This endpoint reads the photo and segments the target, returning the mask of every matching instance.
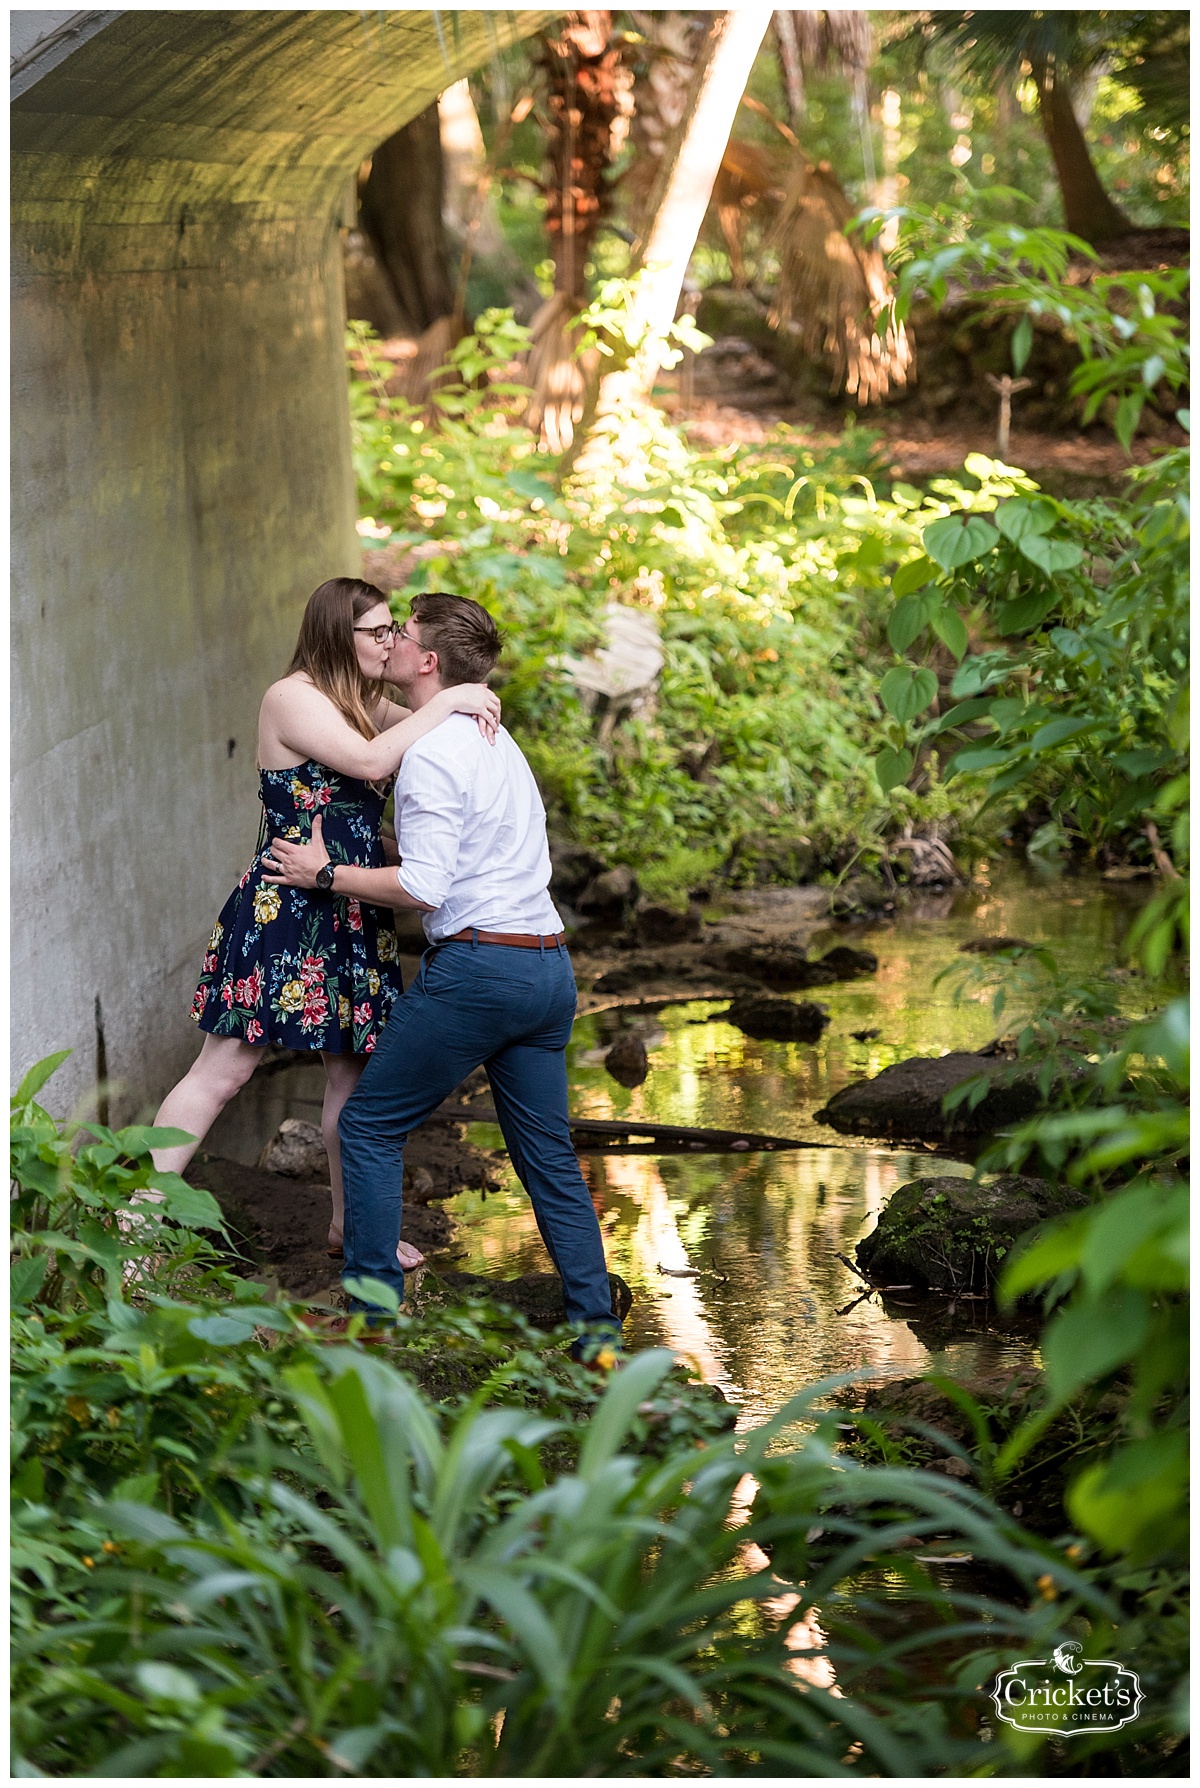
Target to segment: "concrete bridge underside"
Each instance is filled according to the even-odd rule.
[[[23,14],[14,70],[12,207],[13,883],[12,1049],[14,1078],[42,1054],[71,1045],[76,1054],[52,1084],[57,1109],[89,1101],[105,1054],[116,1122],[146,1108],[193,1058],[197,1035],[186,1014],[208,928],[254,847],[258,819],[254,728],[261,691],[286,663],[306,596],[322,579],[359,568],[345,384],[339,230],[359,161],[449,84],[552,16],[544,12],[161,12]]]

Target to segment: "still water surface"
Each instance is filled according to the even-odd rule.
[[[812,1117],[840,1087],[910,1056],[979,1047],[997,1033],[989,1002],[956,1000],[950,983],[934,984],[940,969],[979,960],[958,951],[969,939],[1004,934],[1050,945],[1064,969],[1082,977],[1108,971],[1139,897],[1128,888],[1082,878],[1047,881],[1010,869],[987,885],[921,901],[892,921],[829,928],[814,938],[814,953],[839,940],[873,950],[881,962],[877,976],[815,990],[831,1021],[818,1045],[755,1042],[713,1016],[726,1002],[690,1002],[653,1015],[611,1011],[577,1020],[569,1055],[572,1112],[584,1118],[638,1117],[673,1124],[731,1127],[805,1139],[815,1146],[779,1154],[589,1156],[581,1162],[602,1222],[610,1268],[628,1280],[635,1300],[625,1331],[632,1346],[667,1345],[686,1355],[739,1406],[739,1426],[766,1418],[792,1394],[826,1375],[866,1367],[876,1374],[911,1374],[935,1363],[967,1371],[996,1369],[1023,1356],[1021,1345],[977,1326],[968,1339],[944,1338],[932,1353],[891,1302],[889,1315],[874,1296],[846,1310],[862,1287],[837,1255],[850,1255],[896,1187],[924,1172],[971,1174],[969,1164],[838,1136]],[[526,1200],[510,1169],[496,1194],[466,1193],[445,1205],[458,1221],[455,1267],[502,1278],[551,1269]],[[599,1059],[621,1027],[641,1028],[650,1051],[650,1076],[632,1092],[613,1082]],[[499,1132],[478,1128],[471,1139],[498,1147]],[[878,1028],[879,1038],[858,1043],[851,1032]],[[1137,1010],[1137,982],[1129,982],[1128,1001]]]

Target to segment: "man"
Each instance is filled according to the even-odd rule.
[[[396,778],[395,814],[400,866],[368,869],[330,863],[315,819],[311,844],[272,840],[272,857],[284,882],[382,905],[420,910],[429,944],[418,974],[398,1003],[339,1122],[345,1201],[344,1280],[378,1279],[403,1295],[403,1272],[396,1255],[400,1228],[404,1145],[408,1136],[478,1064],[485,1065],[510,1157],[532,1203],[541,1236],[562,1280],[567,1318],[577,1330],[617,1337],[599,1225],[569,1137],[565,1051],[575,1015],[576,987],[560,919],[547,893],[551,869],[542,803],[529,766],[503,726],[491,746],[470,717],[455,715],[408,750]],[[413,712],[450,685],[486,681],[499,655],[501,639],[491,615],[474,601],[446,594],[418,595],[394,645],[387,674]]]

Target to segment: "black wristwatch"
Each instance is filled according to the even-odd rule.
[[[331,891],[333,886],[335,865],[332,861],[328,861],[316,872],[315,884],[320,891]]]

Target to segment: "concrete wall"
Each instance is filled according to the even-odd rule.
[[[120,12],[40,77],[25,64],[13,110],[13,509],[12,1076],[49,1051],[72,1045],[76,1054],[51,1085],[58,1110],[94,1099],[100,1018],[117,1121],[147,1108],[193,1058],[197,1033],[186,1015],[205,939],[221,903],[251,854],[257,833],[256,714],[263,687],[283,670],[306,597],[320,580],[358,569],[342,343],[343,317],[338,226],[350,179],[361,157],[496,47],[539,27],[546,13]]]

